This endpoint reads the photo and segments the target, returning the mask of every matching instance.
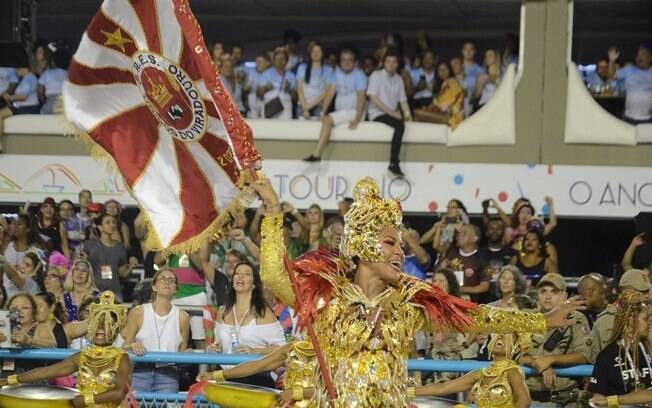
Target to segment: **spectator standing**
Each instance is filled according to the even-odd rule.
[[[607,296],[608,292],[608,286],[604,277],[597,273],[590,273],[582,276],[577,283],[577,291],[587,303],[587,309],[582,311],[587,318],[588,321],[591,328],[593,327],[598,315],[604,311],[608,304]]]
[[[131,238],[130,240],[131,232],[129,227],[121,218],[123,208],[121,204],[115,199],[111,199],[104,203],[104,211],[108,214],[114,217],[116,221],[116,230],[113,236],[114,239],[122,243],[127,251],[131,250]]]
[[[603,350],[611,341],[614,325],[614,319],[617,309],[617,302],[609,305],[598,315],[591,332],[591,361],[594,362],[599,352]],[[639,292],[648,297],[652,287],[647,272],[636,269],[630,269],[621,276],[618,286],[620,294],[633,291]]]
[[[504,244],[505,223],[499,218],[492,218],[487,222],[485,235],[486,241],[486,245],[482,247],[483,253],[489,264],[492,269],[497,270],[510,263],[512,258],[517,255],[516,251]]]
[[[385,53],[383,60],[383,69],[375,72],[370,77],[367,92],[370,102],[368,108],[369,120],[383,123],[393,128],[394,132],[391,144],[390,162],[388,170],[393,174],[400,177],[404,176],[399,164],[399,158],[403,135],[405,130],[404,121],[412,121],[402,78],[397,73],[400,55],[395,49],[388,49]]]
[[[215,336],[219,341],[214,350],[229,353],[268,354],[285,344],[284,332],[273,311],[266,303],[264,299],[262,282],[257,270],[247,262],[236,265],[231,288],[228,295],[226,304],[218,314],[218,321],[215,327]],[[242,382],[264,386],[273,387],[274,383],[269,374],[264,374],[243,379]]]
[[[79,192],[78,197],[79,212],[75,215],[78,219],[81,225],[82,230],[82,234],[92,223],[90,217],[88,213],[88,207],[92,202],[92,191],[84,189]],[[87,238],[82,235],[81,240],[85,240]]]
[[[506,309],[511,309],[516,307],[515,301],[515,297],[525,294],[527,287],[527,283],[523,275],[518,268],[512,265],[505,265],[498,271],[496,290],[499,299],[494,302],[490,303],[491,306]]]
[[[608,52],[609,60],[609,69],[611,73],[615,73],[615,78],[621,83],[625,93],[625,108],[623,119],[630,124],[647,123],[652,122],[652,44],[644,44],[639,46],[635,60],[636,64],[632,65],[626,66],[616,71],[615,63],[621,53],[613,47]]]
[[[15,222],[15,227],[13,232],[13,236],[7,246],[4,253],[5,261],[15,268],[19,268],[22,263],[23,259],[27,251],[34,251],[43,250],[43,243],[38,233],[34,220],[30,215],[24,214],[20,214]]]
[[[475,89],[475,97],[478,101],[478,109],[488,103],[495,93],[500,83],[502,76],[502,69],[500,56],[497,50],[490,49],[485,52],[484,63],[484,73],[479,75],[477,78]]]
[[[311,41],[308,51],[309,53],[309,61],[298,66],[296,78],[297,78],[297,92],[298,98],[297,117],[305,119],[317,118],[321,116],[322,107],[326,94],[326,88],[328,84],[334,82],[331,78],[333,74],[333,68],[324,64],[324,54],[321,44],[317,41]]]
[[[363,59],[362,68],[363,73],[368,77],[376,70],[378,69],[378,62],[376,58],[374,56],[370,55],[366,55]]]
[[[449,252],[445,259],[440,263],[439,268],[443,267],[452,269],[463,276],[463,283],[461,287],[461,292],[470,296],[473,301],[480,302],[487,301],[491,277],[487,272],[487,261],[484,259],[479,251],[478,245],[480,237],[480,230],[477,226],[470,224],[460,226],[456,235],[456,245]]]
[[[81,320],[79,312],[79,307],[85,300],[99,297],[99,290],[95,287],[94,274],[90,262],[83,260],[76,260],[73,264],[63,283],[64,294],[63,295],[63,301],[68,318],[68,321],[76,321]]]
[[[45,114],[51,114],[55,113],[55,106],[58,99],[62,92],[62,87],[63,83],[67,78],[67,70],[70,60],[70,56],[66,50],[58,50],[54,54],[49,56],[47,69],[41,75],[38,81],[38,86],[37,90],[39,100],[42,105],[40,113]]]
[[[524,239],[523,248],[510,262],[515,265],[521,270],[528,280],[536,282],[544,275],[548,273],[559,273],[557,262],[550,257],[546,250],[546,242],[541,231],[536,229],[527,232]]]
[[[271,67],[271,62],[268,54],[264,52],[255,57],[255,69],[247,71],[246,81],[243,87],[243,91],[246,96],[248,103],[248,108],[247,117],[256,119],[263,118],[262,105],[262,95],[257,95],[257,88],[265,86],[263,74]]]
[[[101,291],[110,290],[115,294],[117,299],[123,300],[121,283],[120,280],[125,278],[130,274],[131,270],[138,262],[135,258],[128,259],[126,249],[123,244],[113,238],[117,230],[116,221],[115,217],[105,213],[94,220],[100,234],[99,239],[94,239],[85,241],[84,246],[84,250],[95,274],[94,279],[98,289]]]
[[[572,322],[568,327],[557,329],[548,329],[545,335],[533,335],[534,349],[522,359],[523,364],[533,367],[539,372],[540,376],[530,377],[526,381],[533,400],[545,403],[551,402],[551,392],[559,390],[569,391],[578,387],[578,383],[573,379],[556,376],[553,366],[565,366],[585,364],[589,361],[590,353],[590,346],[587,340],[590,333],[589,325],[583,314],[575,311],[570,318]],[[540,309],[541,313],[546,313],[563,304],[567,297],[565,280],[561,275],[554,273],[547,273],[537,285]]]
[[[465,100],[465,118],[471,115],[473,111],[472,103],[476,86],[476,83],[478,76],[484,73],[483,68],[476,62],[475,58],[477,50],[475,44],[471,42],[464,42],[461,52],[463,59],[464,76],[467,82],[464,85],[467,93],[467,97]]]
[[[429,106],[434,98],[434,93],[436,86],[437,78],[435,68],[436,59],[433,50],[427,49],[420,54],[420,67],[412,70],[411,73],[412,84],[415,92],[413,96],[411,107],[414,109]]]
[[[63,253],[67,258],[71,258],[70,248],[68,242],[68,238],[64,222],[59,219],[57,212],[55,200],[51,197],[46,197],[40,206],[37,218],[37,227],[38,231],[45,243],[47,248],[51,251],[57,251]]]
[[[367,79],[362,71],[356,67],[357,63],[354,51],[350,49],[343,49],[340,53],[340,66],[330,78],[321,109],[321,125],[319,141],[313,153],[303,160],[310,162],[321,160],[321,156],[329,141],[333,127],[343,124],[348,123],[349,129],[356,129],[358,125],[364,118],[364,111],[366,100]],[[335,98],[335,110],[330,113],[326,113],[334,98]]]
[[[652,401],[649,390],[643,391],[652,387],[652,361],[650,357],[651,350],[649,338],[649,297],[639,292],[627,292],[621,294],[614,322],[613,334],[610,338],[607,347],[598,354],[588,389],[594,394],[591,402],[597,404],[591,406],[601,406],[616,407],[620,405],[625,406],[647,406],[638,404]],[[631,399],[638,394],[645,398],[639,399]]]
[[[83,228],[81,220],[75,216],[74,209],[72,201],[65,199],[60,202],[59,207],[59,218],[63,224],[63,229],[67,237],[71,255],[70,256],[74,258],[76,256],[76,252],[80,247],[82,240]]]
[[[242,76],[238,77],[238,73],[235,71],[234,66],[233,57],[223,60],[220,72],[220,77],[222,82],[231,96],[238,109],[241,114],[246,114],[246,109],[244,104],[242,86],[244,79]]]
[[[52,51],[49,46],[49,44],[41,43],[36,46],[34,52],[33,59],[31,65],[31,70],[35,76],[40,77],[49,67],[51,63],[52,57]]]
[[[631,268],[644,269],[649,268],[652,263],[652,258],[650,255],[652,247],[651,236],[645,232],[639,234],[633,238],[625,253],[621,262],[621,265],[624,271],[630,270]]]
[[[603,95],[619,94],[618,82],[612,78],[609,72],[609,60],[606,58],[600,58],[596,64],[596,70],[589,73],[586,78],[586,84],[592,94]]]
[[[37,276],[42,268],[42,264],[35,252],[26,252],[23,258],[21,266],[17,268],[6,261],[4,257],[0,254],[0,271],[2,274],[2,278],[5,294],[5,298],[9,298],[19,293],[24,292],[32,294],[36,294],[39,290],[39,286],[37,282]]]
[[[131,351],[140,356],[150,352],[184,352],[188,347],[187,341],[190,333],[190,319],[187,313],[171,303],[175,296],[177,278],[173,269],[162,268],[154,276],[152,282],[152,301],[136,307],[130,311],[123,334],[125,343],[123,348]],[[171,364],[137,363],[134,368],[132,379],[132,384],[135,391],[146,392],[168,392],[175,393],[179,392],[179,375],[177,365]]]
[[[296,78],[293,72],[286,68],[288,64],[288,54],[286,50],[281,48],[274,51],[273,58],[273,66],[265,71],[261,82],[265,85],[257,87],[257,93],[263,100],[263,116],[266,118],[283,119],[287,120],[292,118],[292,96],[296,89]]]
[[[297,54],[298,45],[302,39],[302,35],[297,31],[293,29],[286,29],[283,35],[284,50],[285,49],[287,54],[286,63],[286,69],[290,71],[295,72],[299,64],[302,60],[301,56]]]

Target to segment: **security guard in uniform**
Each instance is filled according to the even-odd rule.
[[[574,402],[570,395],[570,391],[578,388],[578,383],[574,379],[555,376],[553,366],[569,366],[588,363],[590,350],[587,339],[590,333],[589,325],[585,316],[579,312],[574,312],[571,318],[574,322],[565,328],[549,329],[545,335],[533,335],[533,350],[522,359],[523,364],[534,367],[541,375],[528,378],[526,382],[534,402],[532,406],[543,407],[581,407],[579,403]],[[567,299],[566,284],[564,279],[561,275],[554,273],[545,274],[537,285],[540,311],[545,313],[564,303]]]
[[[617,308],[617,304],[613,303],[606,307],[604,311],[599,314],[595,322],[591,332],[590,345],[591,350],[590,357],[590,362],[595,363],[598,353],[604,349],[608,344],[611,334],[614,322],[614,318]],[[638,269],[630,269],[621,276],[619,283],[619,291],[634,290],[644,293],[649,293],[652,288],[652,284],[646,271]]]

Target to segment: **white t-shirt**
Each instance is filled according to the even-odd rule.
[[[214,331],[216,339],[222,347],[222,352],[227,353],[235,353],[231,346],[232,340],[232,333],[235,333],[239,344],[248,346],[252,348],[264,348],[276,345],[282,346],[286,343],[283,329],[281,325],[278,321],[271,323],[258,325],[255,318],[248,323],[240,327],[239,330],[236,326],[222,323],[216,323]],[[226,368],[231,366],[222,366]]]
[[[172,305],[170,312],[164,316],[160,316],[154,311],[152,303],[147,303],[142,305],[143,309],[143,322],[141,327],[135,337],[135,341],[142,343],[147,351],[174,352],[178,352],[182,341],[180,329],[179,308]]]
[[[371,74],[367,91],[367,96],[375,96],[379,98],[382,103],[391,109],[397,109],[399,103],[407,100],[405,92],[403,80],[398,73],[391,75],[388,74],[384,68]],[[386,113],[382,110],[370,100],[368,107],[369,120],[373,120]]]

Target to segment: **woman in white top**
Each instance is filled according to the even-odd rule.
[[[230,353],[267,354],[285,344],[283,329],[272,309],[264,301],[263,286],[258,271],[250,264],[242,261],[235,266],[232,281],[232,285],[228,293],[225,305],[218,314],[215,329],[215,337],[218,342],[213,351]],[[270,387],[275,386],[271,376],[267,373],[237,380],[244,383]]]
[[[122,333],[124,340],[123,348],[133,351],[137,355],[142,355],[149,351],[166,352],[174,352],[185,351],[188,347],[188,342],[190,326],[188,314],[172,304],[176,292],[177,278],[173,270],[168,268],[162,268],[154,276],[152,282],[152,303],[147,303],[136,307],[130,311],[126,326]],[[139,363],[135,365],[132,377],[132,386],[135,391],[158,392],[178,392],[179,388],[177,367],[172,364]]]

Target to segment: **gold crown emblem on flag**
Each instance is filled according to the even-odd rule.
[[[147,78],[151,88],[147,93],[150,98],[161,108],[168,104],[172,98],[172,95],[164,85],[160,83],[156,84],[152,82],[151,78]]]

